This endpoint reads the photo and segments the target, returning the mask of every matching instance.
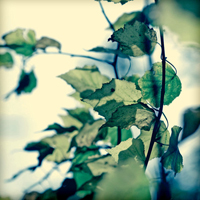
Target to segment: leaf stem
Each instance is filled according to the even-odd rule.
[[[162,84],[161,93],[160,106],[159,110],[158,115],[156,118],[156,120],[153,131],[151,139],[150,144],[148,151],[147,156],[145,160],[145,166],[147,167],[150,157],[153,147],[156,137],[156,135],[159,129],[160,125],[160,120],[163,110],[164,101],[165,87],[165,64],[166,66],[165,55],[164,38],[163,30],[162,26],[159,26],[160,35],[161,45],[161,52],[162,58],[161,56],[162,62]],[[157,0],[155,1],[157,4]]]

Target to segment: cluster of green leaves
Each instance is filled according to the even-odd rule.
[[[162,62],[157,62],[152,65],[150,70],[146,71],[142,77],[135,74],[118,79],[111,79],[104,75],[100,74],[97,65],[90,66],[78,67],[66,73],[59,76],[76,90],[71,96],[80,103],[80,107],[73,109],[66,109],[67,114],[60,116],[64,125],[54,123],[48,126],[44,131],[55,130],[54,136],[44,138],[37,142],[32,142],[26,145],[24,151],[38,151],[38,165],[30,170],[33,170],[42,165],[43,160],[59,164],[70,160],[72,164],[69,171],[73,173],[73,180],[75,183],[75,195],[81,199],[94,197],[96,199],[151,199],[149,189],[149,184],[144,171],[146,158],[157,117],[156,110],[160,105],[163,72],[162,72]],[[149,13],[154,11],[157,12],[157,7],[153,4],[146,7],[141,11],[123,14],[113,25],[115,31],[108,40],[119,44],[119,49],[112,49],[104,47],[96,47],[90,50],[92,52],[113,54],[122,58],[137,57],[152,54],[157,43],[157,39],[156,32],[153,28],[149,28],[148,23],[156,27],[159,23]],[[161,158],[161,162],[164,168],[173,170],[175,174],[180,172],[183,167],[183,160],[178,148],[178,138],[181,128],[177,126],[172,127],[170,134],[164,122],[160,120],[150,159]],[[22,28],[3,36],[5,43],[4,47],[14,50],[15,52],[24,56],[32,56],[37,49],[45,49],[50,46],[57,47],[60,51],[61,45],[57,41],[46,37],[36,40],[34,31],[30,30],[26,33]],[[181,83],[179,78],[170,65],[166,63],[164,105],[168,105],[181,93]],[[14,90],[18,95],[22,92],[31,92],[36,85],[36,79],[33,71],[28,73],[23,70],[20,76],[19,86]],[[9,52],[1,55],[1,65],[10,68],[13,64],[13,60]],[[59,188],[57,191],[48,190],[39,198],[44,199],[43,195],[48,193],[48,198],[58,199]],[[135,125],[141,132],[137,138],[133,138],[130,128]],[[92,109],[99,113],[99,118],[95,119],[91,113]],[[107,0],[123,4],[128,2],[128,0]],[[121,140],[118,144],[119,129],[121,136]],[[199,121],[199,117],[194,124],[198,127]],[[102,154],[102,150],[106,150],[106,153]]]

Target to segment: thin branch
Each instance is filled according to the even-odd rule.
[[[114,33],[115,29],[113,25],[110,21],[105,13],[104,9],[101,2],[99,0],[99,4],[101,8],[102,12],[108,23],[110,27],[113,31]]]
[[[153,147],[156,137],[156,135],[159,129],[160,125],[160,119],[163,112],[164,99],[165,89],[165,64],[166,66],[165,54],[164,39],[163,30],[162,26],[159,26],[160,34],[161,44],[162,60],[162,84],[161,93],[160,106],[159,110],[158,115],[156,118],[156,120],[153,131],[151,139],[150,144],[148,151],[147,156],[145,160],[145,166],[147,167],[149,160]],[[155,1],[157,4],[157,0]]]

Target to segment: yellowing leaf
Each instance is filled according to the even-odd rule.
[[[6,68],[12,68],[13,64],[14,64],[13,59],[10,53],[7,52],[3,54],[0,54],[0,67],[3,66]]]
[[[172,130],[172,134],[171,134],[169,146],[168,150],[164,154],[162,157],[161,161],[164,167],[168,169],[172,169],[175,173],[175,174],[180,172],[182,170],[183,166],[183,160],[182,156],[179,151],[178,146],[178,137],[180,132],[182,128],[177,126],[173,126],[171,130]]]
[[[101,75],[98,69],[95,65],[91,66],[87,66],[87,65],[82,68],[77,67],[76,69],[71,70],[68,72],[59,76],[61,78],[64,80],[80,93],[81,93],[81,97],[87,96],[89,95],[98,88],[101,88],[102,84],[107,82],[110,80],[105,76]]]
[[[109,83],[103,84],[102,88],[97,90],[89,96],[83,99],[83,101],[93,106],[94,110],[98,111],[100,115],[104,116],[107,120],[111,117],[113,112],[120,106],[124,105],[128,105],[133,104],[138,102],[136,101],[142,97],[140,96],[142,96],[140,91],[136,89],[136,87],[135,83],[128,82],[124,80],[112,79]]]
[[[160,99],[162,83],[162,63],[158,62],[159,63],[154,63],[153,66],[152,70],[150,70],[146,71],[144,75],[140,78],[138,82],[141,89],[142,93],[144,99],[149,101],[152,105],[156,107],[160,107]],[[166,79],[165,88],[164,105],[169,105],[176,97],[180,95],[181,89],[181,83],[179,78],[175,73],[171,66],[170,65],[166,63]]]
[[[169,144],[169,140],[170,136],[166,126],[163,121],[161,121],[159,131],[158,131],[156,136],[156,140],[153,147],[150,158],[151,159],[158,157],[161,157],[163,154],[167,149]],[[146,156],[149,148],[150,142],[151,139],[154,126],[154,123],[153,123],[150,130],[149,131],[141,130],[141,132],[139,136],[137,138],[142,140],[145,146],[145,154]]]
[[[36,49],[42,49],[44,50],[48,47],[55,47],[59,49],[60,51],[61,47],[61,44],[57,41],[51,38],[45,37],[43,37],[39,40],[38,40],[35,46]]]
[[[134,24],[130,25],[131,24],[125,24],[124,29],[122,28],[114,32],[109,40],[118,42],[120,45],[120,49],[123,53],[127,55],[136,57],[141,56],[147,54],[151,54],[154,50],[157,40],[156,32],[152,29],[148,28],[148,26],[138,21],[135,21]]]
[[[94,121],[92,124],[86,123],[83,127],[78,134],[75,139],[76,142],[78,147],[81,147],[85,146],[89,147],[92,144],[98,133],[98,131],[101,126],[104,122],[104,120],[96,120],[98,121]]]
[[[128,2],[129,1],[134,1],[132,0],[103,0],[105,1],[117,3],[121,3],[122,5]],[[100,0],[94,0],[97,1],[102,1]]]
[[[155,119],[155,114],[153,110],[154,109],[151,109],[144,104],[139,103],[137,104],[136,104],[124,106],[119,107],[112,115],[111,118],[101,127],[110,127],[117,126],[121,128],[122,129],[130,129],[130,127],[134,125],[138,127],[140,129],[149,130],[151,126]]]

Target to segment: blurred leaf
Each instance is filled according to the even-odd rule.
[[[91,146],[96,137],[98,133],[98,131],[101,126],[104,122],[104,120],[97,120],[90,124],[91,123],[86,123],[83,127],[78,134],[78,136],[77,134],[75,140],[76,142],[78,147],[80,147],[87,146],[87,147]]]
[[[132,24],[136,21],[144,22],[145,21],[143,13],[139,11],[134,12],[136,11],[129,13],[123,13],[113,24],[115,30],[117,30],[124,27],[124,25],[128,23],[128,24]]]
[[[56,192],[51,189],[48,189],[42,193],[39,198],[39,199],[44,200],[58,200],[57,197]]]
[[[78,129],[74,126],[68,127],[63,127],[57,123],[55,123],[50,125],[45,129],[44,130],[44,131],[55,130],[57,134],[60,134],[68,132],[73,132],[73,131]]]
[[[17,88],[7,94],[5,98],[9,98],[10,95],[14,92],[18,95],[19,95],[23,92],[26,93],[30,93],[35,88],[37,84],[37,80],[33,71],[33,69],[31,72],[27,73],[23,70],[22,69],[20,76]]]
[[[16,29],[15,31],[9,32],[10,33],[4,35],[2,38],[6,42],[6,46],[16,51],[16,53],[21,54],[27,56],[31,56],[35,49],[36,40],[35,36],[35,32],[32,30],[27,30],[27,31],[23,29]]]
[[[118,156],[119,158],[118,162],[121,166],[122,165],[128,161],[126,160],[133,159],[138,163],[143,166],[145,161],[145,157],[144,150],[145,152],[143,141],[140,139],[134,139],[133,137],[131,146],[127,149],[126,150],[120,151]]]
[[[77,119],[84,124],[85,123],[89,121],[90,121],[94,120],[92,116],[87,108],[76,108],[74,109],[65,109],[69,114],[70,115],[75,118]]]
[[[177,126],[173,126],[171,130],[172,130],[172,133],[170,139],[169,147],[167,151],[166,151],[162,157],[161,161],[164,167],[168,169],[172,169],[175,173],[175,174],[181,172],[181,171],[183,167],[183,160],[182,156],[179,151],[178,146],[178,138],[179,134],[182,129],[182,128]]]
[[[0,54],[0,67],[3,66],[6,68],[12,68],[14,63],[13,60],[13,59],[10,53],[8,52],[7,52],[3,54]]]
[[[75,118],[69,115],[59,115],[59,116],[62,120],[65,127],[74,126],[78,128],[79,130],[81,128],[83,124],[81,122]]]
[[[119,107],[112,115],[111,118],[101,127],[112,127],[117,126],[121,128],[122,129],[129,129],[134,125],[138,127],[140,129],[149,130],[151,126],[155,119],[155,114],[153,110],[144,104],[139,103],[137,104],[136,104],[124,106]]]
[[[118,145],[117,145],[114,147],[110,149],[106,149],[107,152],[112,155],[112,156],[118,164],[118,156],[121,151],[126,150],[132,145],[132,138],[130,138],[127,140],[122,142]]]
[[[138,163],[131,159],[128,160],[126,164],[128,165],[122,167],[118,167],[117,169],[110,173],[106,174],[100,182],[96,190],[97,194],[96,194],[94,199],[96,200],[111,199],[120,200],[124,199],[129,200],[137,199],[144,200],[150,200],[151,198],[150,192],[149,189],[149,183],[146,177],[143,169],[139,167]]]
[[[88,166],[90,170],[94,177],[95,176],[99,176],[103,174],[103,173],[107,173],[108,171],[108,173],[112,171],[117,167],[117,163],[115,161],[113,157],[109,156],[98,156],[100,157],[96,157],[93,159],[90,158],[87,162],[87,166]]]
[[[108,53],[115,54],[122,58],[127,58],[128,56],[124,54],[120,51],[115,49],[106,48],[102,47],[96,47],[94,48],[89,50],[89,51],[101,53]]]
[[[0,200],[11,200],[10,197],[4,197],[0,196]]]
[[[105,1],[117,3],[121,3],[122,5],[128,2],[129,1],[134,1],[132,0],[102,0]],[[100,0],[94,0],[97,1],[102,1]]]
[[[101,115],[108,119],[112,116],[112,114],[119,106],[132,104],[137,103],[137,100],[141,98],[141,93],[138,89],[137,91],[135,84],[133,83],[128,82],[124,80],[113,79],[108,83],[103,84],[102,88],[97,90],[89,96],[83,99],[83,101],[88,103],[93,106],[96,111]]]
[[[36,49],[42,49],[44,50],[49,47],[55,47],[59,49],[60,51],[61,47],[61,44],[57,41],[51,38],[46,37],[42,37],[42,38],[38,40],[35,46]]]
[[[85,183],[81,186],[80,190],[85,191],[90,191],[90,193],[95,191],[96,188],[100,180],[102,180],[103,176],[103,175],[99,176],[94,177]]]
[[[200,25],[199,8],[199,1],[197,0],[186,1],[186,0],[175,0],[167,1],[169,0],[164,0],[160,2],[159,6],[160,14],[158,18],[160,23],[168,27],[172,31],[179,35],[180,40],[190,42],[195,42],[200,43],[200,38],[199,36],[200,32],[200,28],[199,23]]]
[[[69,84],[82,95],[79,96],[83,97],[89,95],[95,90],[98,88],[101,88],[102,84],[109,81],[109,79],[105,76],[101,75],[98,69],[95,65],[91,66],[87,66],[87,65],[82,68],[78,68],[78,67],[66,73],[59,76],[61,78],[64,80]]]
[[[33,191],[29,193],[26,193],[22,199],[23,200],[36,200],[40,198],[41,194],[37,192]]]
[[[153,66],[152,70],[150,70],[146,71],[144,75],[140,78],[138,82],[141,89],[142,90],[143,98],[149,101],[153,106],[158,107],[160,106],[160,98],[162,83],[162,63],[158,62],[159,63],[154,63]],[[181,83],[179,78],[175,73],[171,66],[170,65],[166,63],[166,79],[165,88],[164,105],[169,105],[176,97],[180,95],[181,89]]]
[[[159,130],[156,135],[156,142],[154,144],[151,154],[150,159],[156,158],[157,157],[161,157],[163,154],[167,149],[168,148],[170,135],[164,122],[162,121],[160,121],[160,126]],[[149,131],[141,130],[141,132],[139,136],[137,138],[142,140],[145,146],[145,154],[146,156],[149,148],[150,142],[152,136],[153,130],[155,124],[154,122],[151,126],[151,129]]]
[[[182,138],[181,138],[182,140],[196,132],[196,131],[198,128],[200,124],[200,107],[196,107],[198,108],[190,108],[185,111],[183,117],[183,127]]]
[[[117,41],[120,45],[120,49],[123,53],[127,55],[136,57],[141,56],[147,54],[151,54],[154,50],[157,40],[156,32],[152,29],[148,28],[148,26],[138,21],[135,21],[132,25],[128,24],[125,24],[124,28],[121,28],[113,33],[111,36],[110,40],[113,42]]]
[[[73,171],[73,176],[76,182],[77,188],[78,189],[85,183],[90,180],[91,180],[93,176],[90,174],[83,171]]]

